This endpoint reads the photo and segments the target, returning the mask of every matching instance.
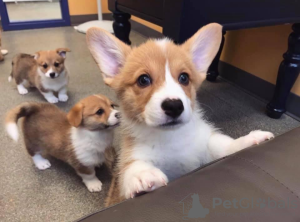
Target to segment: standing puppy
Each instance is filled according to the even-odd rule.
[[[110,205],[132,197],[141,192],[149,192],[166,185],[170,181],[191,171],[204,164],[262,142],[273,137],[273,133],[257,130],[237,139],[233,139],[221,133],[204,119],[199,106],[196,101],[196,92],[205,78],[208,69],[220,46],[222,34],[222,27],[217,24],[210,24],[201,29],[183,45],[175,45],[169,39],[155,40],[150,40],[138,47],[132,49],[107,32],[98,28],[90,28],[87,33],[87,40],[88,46],[103,74],[105,83],[114,89],[120,99],[122,116],[121,123],[122,130],[121,147],[117,171],[111,185],[106,204]]]
[[[66,52],[70,52],[70,50],[66,48],[60,48],[50,51],[38,51],[35,55],[21,54],[16,55],[13,59],[12,66],[12,71],[8,79],[10,83],[13,77],[17,85],[18,92],[22,95],[29,93],[27,87],[36,87],[49,103],[57,103],[58,101],[65,102],[68,100],[67,90],[68,78],[68,72],[65,65]],[[58,92],[58,98],[53,94]]]
[[[17,141],[19,136],[18,129],[16,124],[19,118],[24,117],[22,126],[25,144],[28,152],[31,156],[36,167],[41,170],[45,170],[51,166],[50,162],[41,155],[48,154],[69,164],[74,168],[85,184],[90,192],[96,192],[101,190],[102,184],[100,180],[96,177],[94,168],[111,159],[111,157],[105,158],[106,154],[111,153],[113,137],[113,128],[119,124],[119,116],[118,111],[114,109],[114,105],[106,96],[96,95],[86,98],[77,103],[68,114],[62,111],[54,105],[46,103],[24,103],[11,110],[7,115],[6,120],[6,129],[11,138]]]
[[[9,52],[7,50],[3,49],[2,50],[1,37],[1,29],[0,32],[0,62],[4,60],[4,55],[5,55]]]

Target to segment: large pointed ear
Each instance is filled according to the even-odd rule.
[[[89,29],[88,30],[86,36],[88,47],[99,67],[102,72],[105,83],[109,85],[114,77],[119,73],[125,62],[126,57],[130,53],[131,49],[130,47],[105,30],[98,28],[94,27]]]
[[[67,52],[71,52],[71,50],[67,48],[57,48],[56,51],[61,57],[66,58],[66,54]]]
[[[77,103],[69,112],[67,115],[67,118],[69,122],[72,126],[77,127],[82,123],[83,113],[83,109],[84,107],[82,103]]]
[[[40,56],[40,52],[37,52],[32,55],[36,61]]]
[[[217,53],[219,49],[222,39],[222,26],[216,23],[212,23],[207,25],[202,28],[182,45],[190,54],[197,71],[202,74],[206,74],[209,67]]]

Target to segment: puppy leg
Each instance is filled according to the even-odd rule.
[[[8,50],[4,49],[1,49],[1,54],[3,55],[7,55],[8,54]]]
[[[28,91],[25,86],[27,84],[26,81],[23,81],[23,82],[17,85],[17,87],[19,94],[24,95],[28,93]]]
[[[43,170],[47,169],[51,167],[51,165],[49,161],[50,160],[48,160],[44,158],[38,153],[37,153],[33,155],[32,158],[35,165],[39,170]]]
[[[26,148],[28,153],[32,158],[33,161],[35,165],[39,170],[43,170],[47,169],[51,167],[51,163],[46,159],[42,156],[40,154],[42,151],[42,149],[40,149],[39,144],[32,143],[30,139],[27,139],[31,137],[27,135],[27,133],[26,128],[23,128],[24,136],[24,140]]]
[[[109,190],[107,194],[107,196],[105,200],[105,207],[108,207],[119,203],[125,200],[125,198],[120,196],[119,181],[118,183],[119,179],[117,176],[113,176]]]
[[[59,101],[64,102],[66,102],[68,100],[67,89],[68,88],[64,87],[63,88],[59,90],[58,95],[58,97]]]
[[[269,140],[275,136],[270,132],[269,132],[258,130],[250,132],[248,135],[241,137],[237,139],[232,139],[231,137],[218,133],[214,133],[210,136],[208,146],[210,153],[214,159],[222,158],[223,157],[234,153],[246,148],[260,143],[266,140]]]
[[[126,169],[122,176],[123,176],[121,186],[121,190],[122,194],[126,199],[133,198],[137,193],[144,192],[150,192],[156,189],[167,185],[168,179],[166,175],[159,169],[148,163],[143,161],[135,161],[129,165]]]
[[[90,192],[97,192],[101,191],[102,187],[102,184],[100,180],[96,177],[94,168],[84,167],[86,166],[81,166],[77,169],[76,170],[77,174],[81,177],[83,182],[86,186]]]
[[[52,91],[48,91],[50,92],[41,92],[45,99],[50,103],[56,103],[58,102],[58,98],[56,97],[55,96]]]

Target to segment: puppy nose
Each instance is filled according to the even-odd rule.
[[[53,78],[55,77],[55,73],[53,71],[51,74],[50,72],[50,77]]]
[[[121,118],[121,116],[120,112],[117,112],[115,115],[116,118],[119,119]]]
[[[165,114],[175,119],[176,118],[180,116],[184,109],[184,107],[182,101],[179,99],[165,99],[161,105],[162,108],[165,112]]]

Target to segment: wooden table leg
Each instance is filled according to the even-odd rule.
[[[130,42],[129,36],[131,29],[131,25],[129,21],[131,15],[127,13],[124,13],[118,10],[113,12],[113,19],[114,17],[113,27],[115,35],[115,36],[125,43],[129,45],[131,45],[131,40]]]
[[[218,68],[219,64],[220,57],[222,52],[225,41],[225,37],[226,31],[223,31],[222,41],[218,52],[209,68],[207,74],[206,79],[209,81],[214,82],[219,74]]]
[[[288,41],[288,48],[287,52],[283,56],[284,60],[281,62],[278,73],[277,79],[276,86],[273,98],[270,103],[267,104],[266,111],[268,116],[276,119],[280,118],[282,114],[286,111],[286,102],[291,89],[297,78],[299,74],[300,70],[300,22],[292,26],[293,31],[290,35]]]

